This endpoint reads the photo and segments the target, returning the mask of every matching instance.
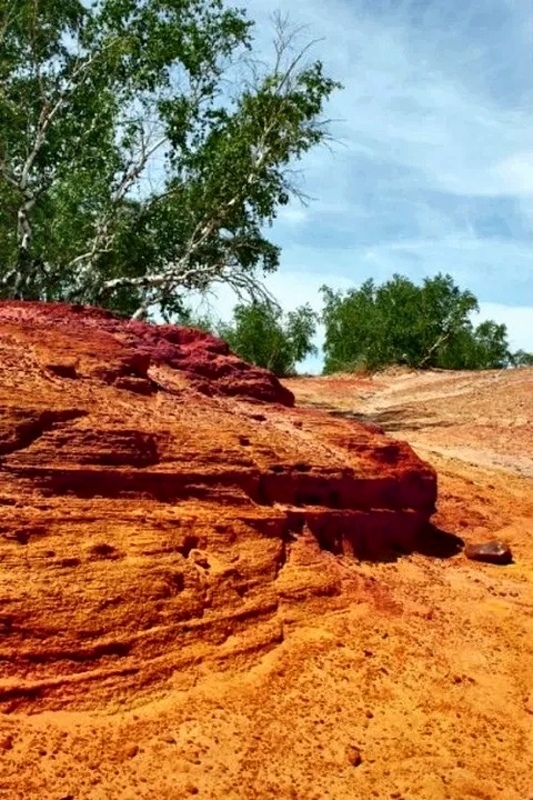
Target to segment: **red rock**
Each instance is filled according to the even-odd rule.
[[[0,576],[5,587],[0,618],[0,708],[94,707],[166,682],[176,670],[194,669],[194,665],[259,652],[281,641],[287,607],[319,596],[325,604],[341,592],[343,573],[331,553],[376,558],[389,551],[413,551],[435,507],[436,475],[405,443],[391,441],[379,430],[317,411],[293,408],[293,396],[271,373],[248,365],[230,353],[224,342],[196,330],[123,321],[102,310],[54,304],[0,302]]]
[[[465,554],[468,559],[489,563],[504,565],[512,563],[513,559],[511,549],[505,543],[498,541],[489,541],[487,542],[467,545],[465,549]]]
[[[13,737],[12,735],[8,735],[1,739],[0,742],[0,750],[8,751],[13,749]]]
[[[356,767],[360,766],[363,760],[361,752],[359,747],[350,744],[346,748],[346,755],[349,762],[351,766]]]

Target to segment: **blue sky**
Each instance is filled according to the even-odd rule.
[[[335,141],[332,151],[324,148],[311,152],[302,163],[302,188],[315,199],[307,208],[297,202],[282,210],[270,236],[284,248],[279,272],[266,283],[286,309],[307,302],[320,309],[319,287],[324,283],[341,289],[356,285],[370,277],[381,283],[397,271],[417,282],[440,271],[449,272],[462,287],[472,289],[480,301],[481,313],[475,321],[490,317],[507,324],[512,345],[533,351],[533,2],[527,0],[339,0],[247,0],[247,14],[257,22],[256,39],[259,48],[266,49],[273,30],[270,16],[277,10],[288,14],[292,24],[306,26],[303,40],[321,37],[312,54],[325,62],[326,72],[344,84],[326,109]],[[230,312],[233,298],[222,292],[215,307],[226,318]],[[305,367],[317,372],[321,362],[312,359]]]

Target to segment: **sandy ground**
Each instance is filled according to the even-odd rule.
[[[341,598],[317,599],[286,616],[284,641],[251,666],[234,661],[219,672],[181,674],[149,701],[94,713],[45,712],[31,716],[13,713],[0,718],[0,797],[52,800],[120,800],[198,798],[218,800],[395,798],[399,800],[532,800],[533,785],[533,370],[478,374],[387,374],[376,379],[304,378],[287,382],[301,403],[323,407],[329,413],[377,422],[394,436],[408,440],[439,472],[440,493],[436,525],[471,542],[496,537],[510,543],[516,560],[506,568],[470,562],[461,554],[446,559],[417,554],[386,563],[359,563],[342,558],[345,580]]]

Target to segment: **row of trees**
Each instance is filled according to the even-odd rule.
[[[434,277],[424,279],[421,285],[416,285],[405,277],[397,275],[379,287],[370,279],[359,288],[340,293],[323,286],[324,309],[322,316],[326,333],[324,349],[326,372],[364,367],[371,370],[394,364],[405,364],[414,368],[473,369],[499,368],[527,362],[527,353],[510,353],[506,326],[490,320],[484,321],[475,327],[471,320],[471,315],[479,311],[478,301],[471,291],[462,289],[455,284],[451,276],[439,274]]]
[[[448,369],[485,369],[527,365],[533,365],[533,355],[521,351],[510,353],[506,326],[488,319],[474,327],[470,316],[479,310],[477,298],[469,291],[460,289],[449,275],[439,274],[418,286],[406,278],[398,275],[379,286],[369,279],[361,287],[342,292],[322,286],[323,308],[321,315],[316,313],[307,305],[285,315],[278,306],[266,303],[236,306],[232,323],[225,324],[204,318],[199,324],[226,339],[234,351],[248,361],[270,369],[280,376],[294,374],[297,364],[309,355],[318,354],[313,342],[320,321],[325,328],[324,353],[324,370],[326,374],[344,371],[372,371],[393,365],[402,364],[419,369],[437,368]],[[195,321],[190,316],[181,320],[190,323]]]

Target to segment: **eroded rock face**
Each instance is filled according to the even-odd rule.
[[[124,322],[101,310],[33,303],[0,303],[0,708],[95,707],[170,681],[197,663],[245,658],[282,640],[286,607],[340,595],[343,577],[337,555],[377,558],[391,551],[413,550],[433,511],[436,497],[436,474],[403,443],[391,441],[378,430],[315,411],[293,408],[293,396],[273,375],[239,361],[218,339],[191,329]]]

